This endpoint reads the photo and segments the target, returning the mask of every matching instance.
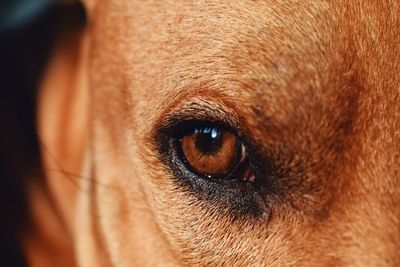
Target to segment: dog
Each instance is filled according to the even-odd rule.
[[[83,0],[89,21],[86,26],[61,39],[44,76],[38,101],[38,131],[41,138],[46,183],[29,185],[33,225],[24,235],[23,244],[31,266],[383,266],[400,266],[400,93],[400,2],[393,0],[296,1],[276,0],[252,1],[143,1]]]

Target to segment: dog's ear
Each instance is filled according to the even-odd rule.
[[[65,218],[72,218],[74,210],[72,203],[77,190],[77,181],[80,177],[83,163],[87,149],[88,135],[88,91],[86,70],[87,66],[87,55],[88,39],[85,33],[77,32],[60,41],[61,45],[57,48],[45,74],[39,95],[38,104],[38,131],[41,144],[44,170],[49,188],[56,196],[61,204],[66,197],[65,206],[61,207],[63,213],[72,213]]]
[[[24,238],[24,247],[31,265],[36,266],[75,266],[74,247],[71,242],[78,203],[79,183],[83,178],[81,172],[88,145],[88,91],[86,70],[88,39],[81,29],[60,39],[44,74],[43,81],[39,89],[37,104],[37,127],[39,140],[41,148],[43,172],[45,176],[44,183],[40,183],[41,179],[35,179],[29,189],[32,220],[32,229]]]
[[[44,157],[46,162],[46,157],[54,157],[66,171],[74,173],[79,173],[85,151],[88,131],[88,94],[86,68],[86,57],[87,37],[74,35],[68,38],[58,50],[50,63],[42,84],[40,90],[39,101],[38,128],[41,141],[44,146],[43,151]]]
[[[95,5],[95,2],[97,2],[97,0],[81,0],[81,1],[83,4],[87,13],[88,17],[90,17],[91,12],[93,9]]]

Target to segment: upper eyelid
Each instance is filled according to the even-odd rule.
[[[156,129],[161,130],[167,130],[173,127],[177,124],[183,121],[191,121],[195,120],[199,121],[212,122],[237,130],[240,128],[240,122],[233,110],[229,108],[224,104],[219,101],[211,101],[207,99],[202,99],[196,98],[182,103],[175,106],[160,119],[158,123],[156,123]]]

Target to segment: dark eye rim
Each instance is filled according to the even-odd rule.
[[[153,136],[160,158],[176,185],[190,195],[222,208],[235,218],[244,217],[264,217],[269,214],[270,210],[267,198],[262,196],[267,196],[266,186],[267,180],[265,175],[266,171],[259,163],[263,162],[262,157],[262,153],[253,148],[258,146],[246,135],[237,126],[228,124],[212,117],[199,119],[187,117],[183,119],[178,117],[170,119],[167,123],[163,122],[159,128],[155,131]],[[210,179],[204,176],[197,175],[197,172],[190,170],[177,152],[176,145],[177,139],[188,132],[194,124],[211,124],[232,132],[236,135],[247,151],[249,163],[256,177],[255,182],[244,181],[239,179],[225,180]]]
[[[264,161],[260,152],[252,148],[257,147],[253,141],[242,133],[239,128],[211,118],[209,119],[190,119],[178,120],[164,128],[160,128],[156,134],[157,146],[161,156],[161,159],[164,163],[171,170],[173,174],[181,180],[185,180],[189,174],[191,178],[203,180],[213,184],[219,184],[233,188],[250,188],[254,191],[260,192],[264,190],[265,184],[270,182],[265,180],[264,174],[269,171],[264,169],[258,164]],[[226,131],[230,131],[236,135],[238,139],[238,143],[242,145],[246,152],[246,160],[255,177],[255,181],[246,181],[241,178],[243,177],[234,177],[231,179],[220,179],[220,177],[210,177],[196,171],[190,165],[185,159],[179,143],[180,139],[186,134],[188,134],[193,127],[198,125],[207,126],[212,125]]]

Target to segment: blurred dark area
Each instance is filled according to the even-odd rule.
[[[20,242],[22,232],[30,227],[30,218],[26,185],[33,179],[43,179],[41,164],[39,142],[36,130],[36,99],[43,72],[50,57],[56,40],[67,31],[83,26],[85,22],[84,10],[78,2],[65,2],[41,0],[16,1],[2,0],[0,6],[0,82],[1,86],[0,95],[0,192],[0,266],[27,266]],[[29,5],[36,1],[36,6],[25,8],[23,4]]]

